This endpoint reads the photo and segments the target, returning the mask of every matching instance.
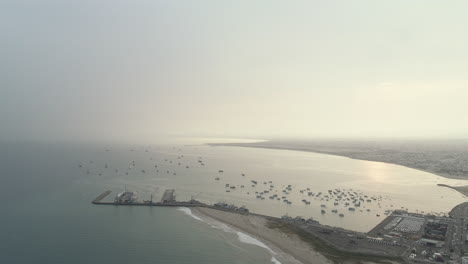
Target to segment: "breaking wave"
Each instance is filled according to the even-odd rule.
[[[190,216],[195,219],[200,221],[204,221],[205,222],[204,220],[193,214],[191,210],[189,209],[191,208],[184,207],[180,207],[176,209],[179,210]]]
[[[273,251],[266,245],[262,242],[246,234],[241,232],[237,232],[238,237],[239,241],[240,241],[247,244],[257,245],[258,246],[267,249],[270,253],[275,254],[275,252]]]
[[[250,244],[258,246],[263,248],[267,250],[273,255],[277,255],[277,253],[275,252],[265,244],[257,239],[245,233],[238,231],[235,230],[223,223],[218,221],[208,221],[197,216],[193,214],[190,208],[184,207],[180,207],[177,209],[197,220],[205,222],[208,224],[213,228],[221,230],[228,233],[233,233],[237,234],[238,238],[239,241],[246,244]],[[282,264],[276,258],[272,256],[271,261],[272,263],[277,264]]]
[[[281,264],[281,262],[280,262],[274,257],[272,257],[271,260],[271,262],[277,264]]]

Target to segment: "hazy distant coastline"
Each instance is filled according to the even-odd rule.
[[[415,141],[408,140],[394,141],[367,141],[363,140],[359,141],[321,140],[310,141],[288,140],[272,140],[268,141],[249,143],[210,143],[207,145],[216,146],[236,146],[303,151],[342,156],[354,159],[382,162],[395,164],[432,173],[443,177],[455,179],[468,179],[468,140],[455,140]]]

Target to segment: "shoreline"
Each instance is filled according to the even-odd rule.
[[[192,212],[198,217],[204,217],[215,220],[239,230],[261,241],[275,252],[272,256],[276,258],[283,264],[291,263],[314,264],[330,264],[345,263],[349,264],[360,263],[402,263],[391,258],[379,257],[362,254],[356,254],[344,252],[329,245],[325,242],[313,236],[304,233],[290,225],[265,217],[253,214],[241,214],[207,208],[191,208]]]
[[[449,188],[454,190],[468,197],[468,187],[467,185],[463,186],[453,186],[445,184],[437,184],[438,186],[443,187]]]
[[[373,162],[377,162],[399,166],[424,172],[448,179],[457,180],[468,180],[468,179],[462,176],[440,173],[432,170],[414,167],[406,165],[388,161],[380,160],[376,160],[361,158],[334,152],[330,152],[317,150],[304,147],[304,148],[288,146],[279,146],[271,145],[273,146],[261,145],[256,145],[256,143],[206,143],[206,145],[213,146],[239,147],[268,149],[294,151],[307,152],[348,158],[356,160],[366,161]],[[464,185],[462,186],[451,186],[454,190],[468,197],[468,185]]]
[[[230,212],[217,210],[208,208],[191,208],[192,211],[196,216],[210,218],[234,228],[251,236],[267,245],[271,250],[278,255],[272,254],[272,257],[276,258],[283,264],[332,264],[333,262],[314,250],[311,246],[304,242],[297,236],[293,234],[289,234],[267,227],[269,220],[259,216],[253,215],[243,215]]]
[[[374,160],[361,158],[343,154],[332,152],[323,151],[305,148],[292,147],[286,146],[277,146],[253,145],[257,143],[206,143],[206,145],[213,146],[239,147],[256,148],[267,149],[295,151],[306,152],[321,154],[348,158],[356,160],[375,162],[378,162],[395,165],[417,170],[432,174],[449,179],[460,180],[468,180],[468,179],[461,176],[457,176],[453,175],[440,173],[430,170],[419,168],[409,166],[388,161]]]

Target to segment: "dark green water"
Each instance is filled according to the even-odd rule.
[[[213,228],[209,224],[194,219],[179,210],[171,208],[121,207],[92,205],[90,201],[105,189],[116,188],[111,175],[106,176],[88,175],[77,169],[78,162],[91,159],[99,160],[105,146],[99,145],[24,143],[0,143],[0,197],[2,201],[0,223],[0,263],[188,263],[271,263],[271,256],[268,251],[258,246],[242,243],[238,239],[237,235]],[[129,157],[123,155],[113,157],[114,164],[128,164]]]

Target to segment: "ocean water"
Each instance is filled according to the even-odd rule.
[[[367,231],[383,219],[385,211],[402,207],[414,211],[445,213],[457,204],[466,201],[466,197],[450,189],[436,186],[437,182],[455,185],[467,185],[467,181],[447,179],[416,170],[394,165],[305,152],[233,147],[212,147],[198,144],[217,140],[204,139],[196,141],[175,141],[162,144],[117,144],[35,143],[0,143],[0,197],[3,201],[0,220],[0,263],[257,263],[276,263],[275,254],[261,242],[243,233],[198,219],[185,208],[97,206],[89,203],[106,189],[113,192],[105,199],[110,200],[125,187],[138,193],[139,199],[160,199],[165,189],[175,187],[178,200],[187,200],[192,197],[207,203],[222,201],[247,206],[251,211],[276,216],[285,215],[311,217],[325,224],[363,231]],[[299,191],[307,189],[316,193],[338,188],[376,199],[369,203],[365,202],[354,212],[349,212],[342,201],[335,207],[335,200],[309,196]],[[255,192],[269,190],[269,185],[275,185],[270,192],[286,196],[293,204],[266,198],[257,200]],[[342,219],[329,211],[333,208],[346,214]],[[282,192],[287,185],[293,186],[287,195]],[[310,199],[311,205],[305,205],[301,199]],[[321,214],[321,205],[325,205],[327,213]],[[236,189],[225,188],[227,183]],[[252,187],[251,180],[259,182]]]
[[[0,163],[1,173],[0,196],[2,203],[0,222],[0,263],[167,263],[272,263],[272,254],[267,250],[258,246],[240,241],[236,233],[228,232],[215,228],[208,223],[196,220],[182,211],[175,208],[94,206],[89,202],[105,189],[115,185],[110,179],[81,173],[76,166],[80,160],[88,160],[90,156],[98,160],[103,146],[67,144],[44,144],[2,143],[0,147]]]

